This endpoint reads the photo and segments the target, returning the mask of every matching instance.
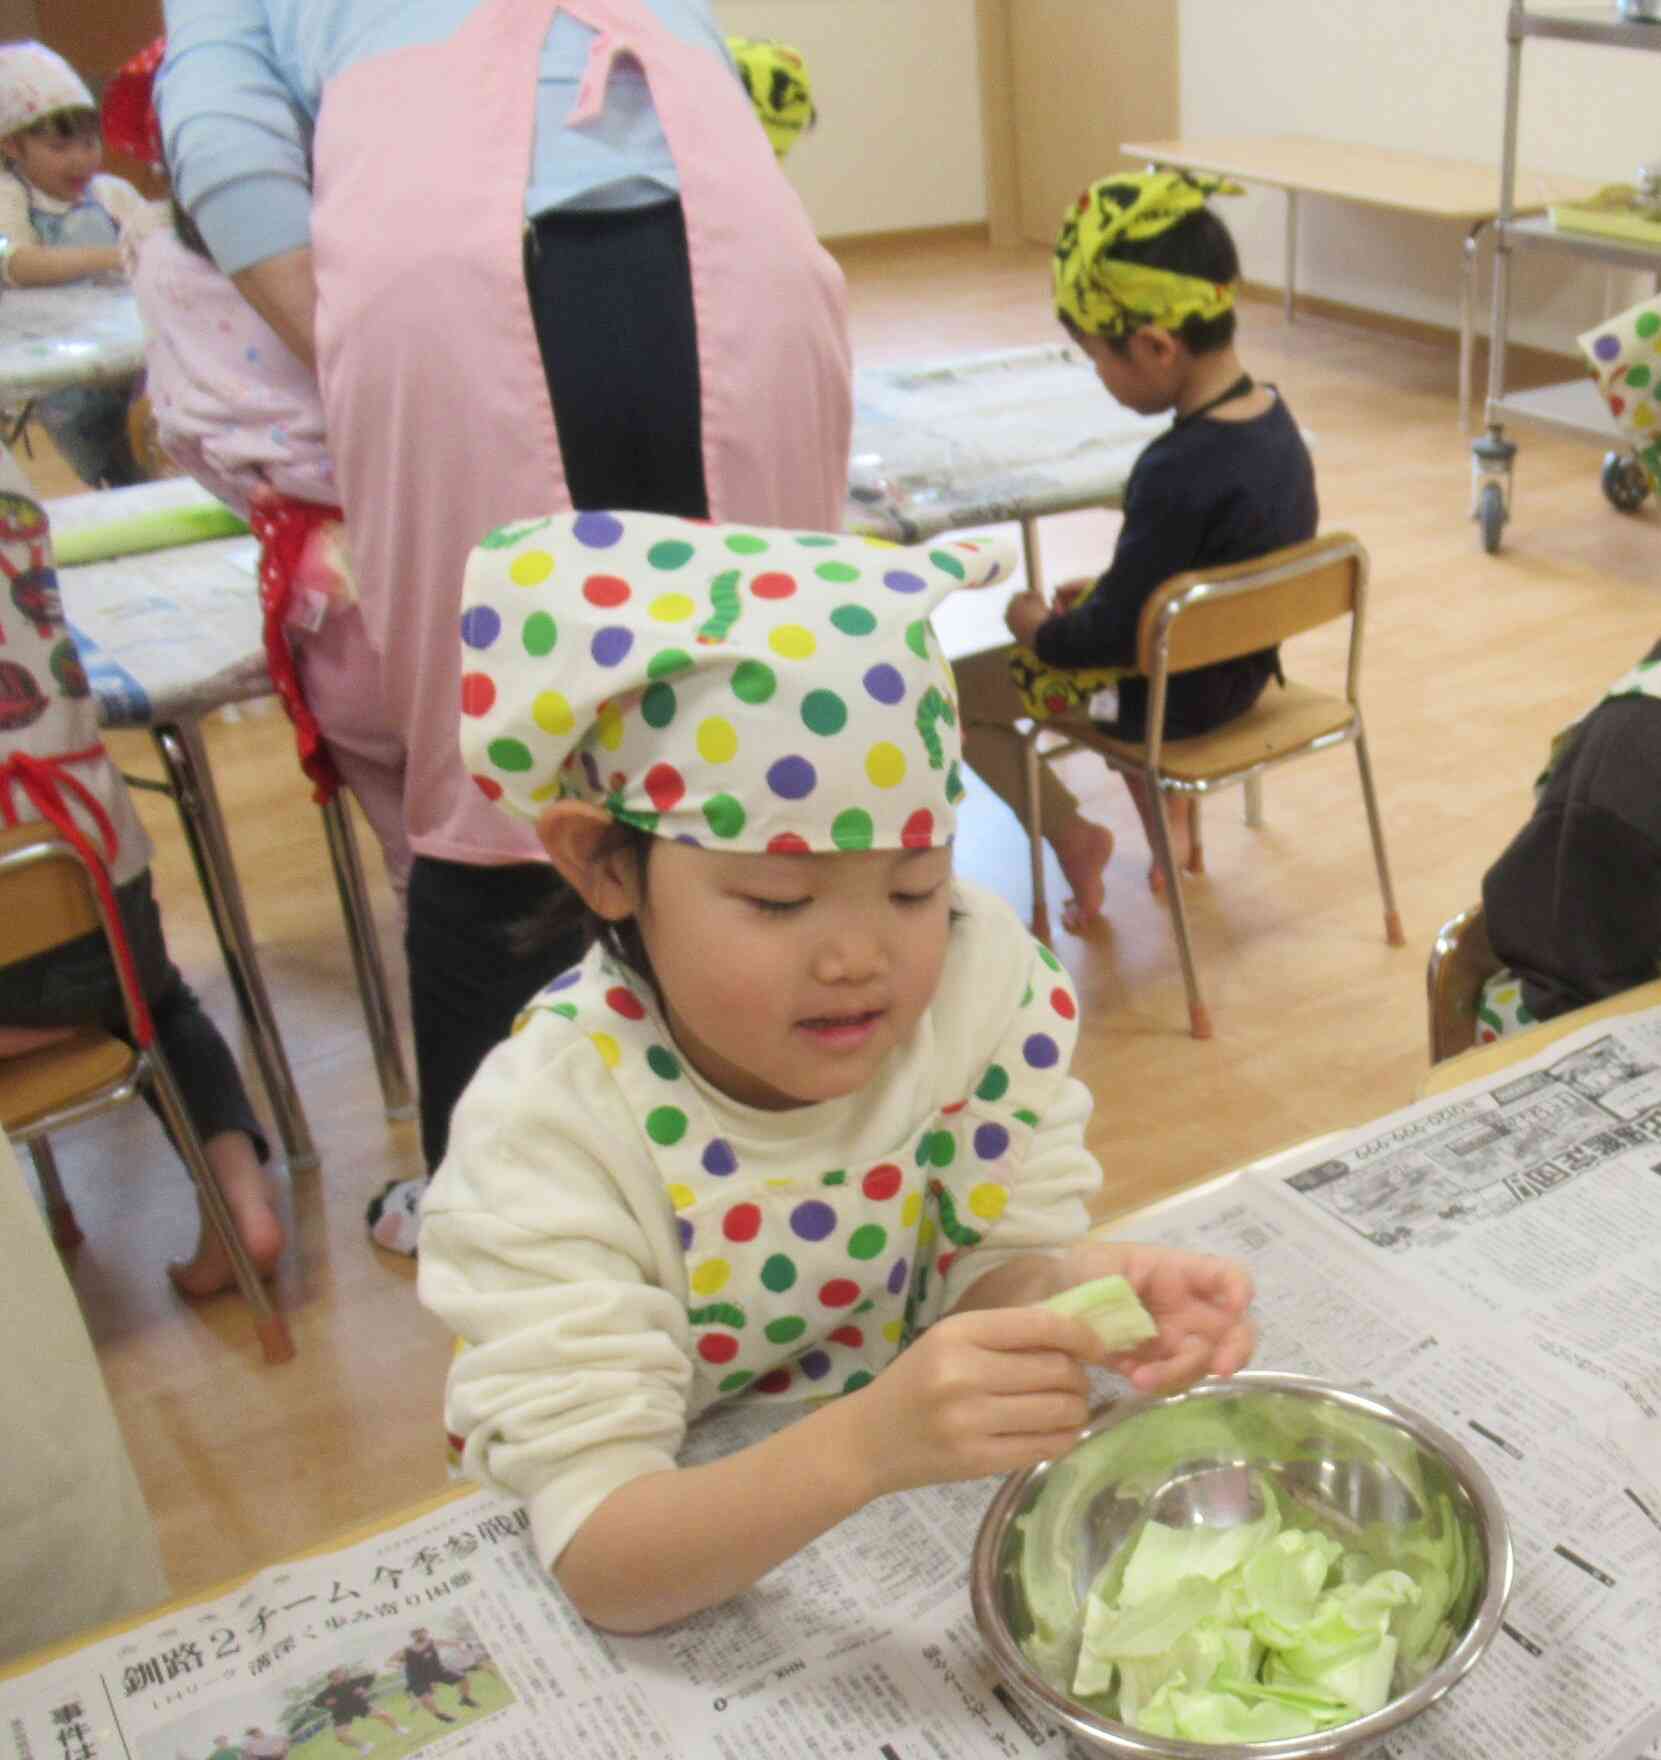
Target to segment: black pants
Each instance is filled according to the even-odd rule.
[[[624,509],[705,517],[709,513],[702,452],[700,387],[684,216],[677,200],[616,213],[550,213],[535,221],[525,240],[525,275],[572,504],[578,509]],[[410,876],[406,938],[424,1157],[429,1173],[443,1160],[453,1107],[488,1051],[507,1035],[521,1006],[584,951],[579,927],[528,956],[518,949],[516,928],[549,909],[565,888],[552,869],[540,863],[485,867],[417,855]]]
[[[117,900],[137,967],[139,986],[150,1008],[158,1044],[177,1081],[185,1108],[203,1143],[228,1129],[246,1131],[264,1162],[269,1152],[234,1058],[221,1034],[168,956],[149,869],[117,889]],[[0,969],[0,1023],[10,1026],[49,1028],[97,1024],[131,1045],[116,969],[102,934],[95,933]],[[167,1128],[151,1093],[145,1097]]]

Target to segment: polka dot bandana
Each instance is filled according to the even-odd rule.
[[[76,109],[95,110],[94,100],[88,86],[64,58],[40,42],[30,40],[0,45],[0,141],[60,111]]]
[[[951,840],[962,786],[955,686],[927,614],[954,587],[985,585],[1012,572],[1015,553],[1003,540],[950,540],[906,549],[858,537],[704,523],[641,513],[583,512],[521,522],[490,534],[469,559],[463,597],[462,753],[478,787],[491,799],[532,820],[558,797],[586,800],[651,833],[743,853],[940,847]]]

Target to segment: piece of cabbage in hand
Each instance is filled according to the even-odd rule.
[[[1055,1312],[1084,1320],[1096,1333],[1110,1353],[1124,1352],[1158,1335],[1158,1327],[1142,1304],[1129,1282],[1123,1276],[1111,1275],[1078,1285],[1047,1298],[1043,1305]]]

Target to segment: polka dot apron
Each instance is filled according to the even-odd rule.
[[[701,1407],[741,1392],[790,1401],[830,1397],[862,1387],[941,1312],[944,1277],[956,1256],[994,1237],[1035,1128],[1067,1076],[1076,1032],[1076,1001],[1060,964],[1036,942],[1027,990],[1002,1040],[968,1092],[942,1107],[875,1159],[782,1178],[745,1164],[717,1125],[637,978],[613,962],[596,962],[561,975],[526,1008],[562,1015],[590,1040],[641,1124],[676,1217],[687,1272],[690,1345]]]

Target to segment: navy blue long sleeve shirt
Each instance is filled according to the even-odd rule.
[[[1246,421],[1228,421],[1204,416],[1177,424],[1149,444],[1134,466],[1126,488],[1123,524],[1111,564],[1081,606],[1048,619],[1035,634],[1034,649],[1047,664],[1070,667],[1134,666],[1142,607],[1159,587],[1179,572],[1246,562],[1316,535],[1318,508],[1311,455],[1279,394],[1265,414]],[[1277,668],[1275,649],[1171,677],[1164,730],[1170,738],[1202,733],[1245,711]],[[1121,682],[1119,716],[1112,729],[1128,738],[1141,738],[1146,728],[1146,682],[1135,678]]]

